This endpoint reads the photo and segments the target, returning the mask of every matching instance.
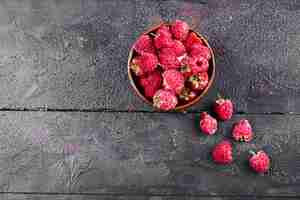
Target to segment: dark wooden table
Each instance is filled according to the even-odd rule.
[[[142,0],[0,0],[0,7],[0,200],[40,199],[63,200],[71,199],[78,200],[185,200],[207,199],[212,200],[300,199],[300,0],[211,0],[191,1],[172,0],[168,1]],[[176,113],[157,113],[138,99],[131,91],[126,72],[128,51],[137,36],[159,18],[166,20],[179,18],[192,22],[195,28],[206,36],[216,52],[217,76],[213,87],[203,101],[192,108],[186,114]],[[229,137],[232,123],[241,118],[247,118],[253,123],[256,138],[250,143],[234,143],[235,160],[233,164],[225,167],[214,165],[209,156],[211,148],[224,137]],[[220,124],[220,128],[215,137],[203,137],[195,126],[195,118],[201,111],[208,110],[218,91],[233,99],[237,110],[232,121]],[[246,164],[247,152],[251,149],[265,149],[272,157],[272,168],[267,175],[258,175],[251,172]]]

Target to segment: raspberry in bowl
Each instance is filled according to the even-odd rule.
[[[162,23],[149,29],[138,38],[133,45],[130,51],[128,61],[128,76],[131,84],[137,95],[147,103],[151,105],[156,109],[164,111],[183,111],[195,104],[207,93],[213,82],[215,74],[215,63],[213,51],[206,39],[200,34],[193,30],[191,30],[186,22],[179,20],[169,23]]]

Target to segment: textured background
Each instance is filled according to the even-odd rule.
[[[144,0],[0,0],[0,182],[0,200],[39,199],[76,200],[113,199],[152,200],[187,199],[240,200],[269,199],[298,199],[300,194],[300,115],[300,0],[206,0],[196,1],[170,0],[166,1]],[[171,20],[179,18],[185,20],[207,37],[216,54],[217,74],[214,85],[202,102],[190,109],[187,114],[165,113],[156,113],[133,94],[126,75],[128,51],[139,34],[160,19]],[[228,167],[216,166],[209,158],[210,148],[224,137],[229,137],[232,123],[241,118],[248,118],[253,124],[255,132],[255,141],[245,144],[233,144],[237,159]],[[218,92],[232,98],[236,107],[236,114],[233,120],[227,123],[221,123],[216,137],[202,137],[196,127],[198,113],[209,108]],[[267,175],[256,175],[248,169],[246,161],[248,149],[262,149],[268,152],[272,159],[272,168]]]

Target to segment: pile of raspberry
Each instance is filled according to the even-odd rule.
[[[226,99],[219,97],[215,102],[213,107],[217,119],[212,116],[205,112],[201,113],[199,126],[202,133],[206,135],[214,135],[218,128],[218,119],[222,121],[226,121],[231,119],[233,114],[233,104],[230,99]],[[212,150],[212,158],[214,162],[225,165],[229,164],[233,162],[233,151],[232,144],[228,139],[222,141],[215,146]],[[232,131],[232,137],[235,141],[240,142],[249,142],[253,139],[254,135],[250,122],[246,119],[242,119],[233,124]],[[249,165],[254,171],[258,173],[264,173],[268,171],[270,167],[270,159],[267,153],[262,150],[255,152],[250,150]]]
[[[154,32],[140,36],[133,46],[135,54],[130,64],[131,71],[134,73],[138,81],[137,82],[141,89],[145,97],[151,100],[156,108],[166,111],[174,109],[176,106],[185,104],[191,101],[199,95],[207,86],[209,82],[209,77],[208,73],[209,65],[209,61],[211,58],[211,54],[210,50],[198,36],[198,35],[190,30],[189,25],[185,22],[180,20],[176,20],[169,25],[163,24]]]

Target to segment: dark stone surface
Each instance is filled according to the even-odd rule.
[[[136,196],[116,195],[118,196],[110,195],[58,195],[52,196],[54,195],[42,195],[38,194],[30,195],[21,195],[23,194],[15,195],[10,194],[8,195],[3,195],[2,197],[6,200],[19,200],[30,199],[37,200],[41,199],[46,200],[129,200],[127,199],[134,200],[200,200],[254,200],[265,200],[269,199],[276,200],[293,200],[296,198],[292,198],[286,197],[285,198],[279,197],[270,197],[266,198],[262,197],[253,197],[249,196],[233,197],[232,196],[228,197],[215,197],[197,196],[193,197],[187,196],[178,196],[180,197],[174,196],[145,196],[141,195]]]
[[[0,137],[1,141],[0,164],[0,185],[3,192],[65,193],[93,193],[101,195],[112,194],[159,196],[164,195],[252,195],[286,195],[293,196],[299,194],[299,185],[300,153],[299,146],[300,116],[266,115],[238,115],[230,122],[221,124],[215,137],[202,136],[194,125],[197,117],[193,115],[149,113],[145,114],[129,113],[77,113],[55,112],[48,113],[42,112],[0,112],[0,124],[1,128]],[[233,122],[244,117],[248,118],[254,126],[255,138],[251,143],[233,143],[235,162],[228,166],[217,166],[210,160],[210,152],[213,145],[225,138],[229,139],[229,133]],[[250,149],[258,150],[263,149],[270,154],[272,161],[272,167],[269,173],[265,175],[258,175],[249,170],[247,163],[248,153]]]
[[[1,0],[0,5],[0,192],[0,200],[42,199],[67,200],[92,200],[96,199],[115,200],[197,200],[220,200],[295,199],[299,197],[300,171],[300,124],[300,101],[300,60],[300,4],[298,0],[265,1],[253,0],[192,0],[188,1],[178,0],[157,1],[151,0]],[[203,101],[188,111],[208,110],[218,92],[233,99],[238,114],[230,122],[220,123],[217,135],[213,137],[202,136],[197,128],[197,114],[141,112],[153,110],[142,102],[132,93],[127,76],[127,58],[130,47],[140,33],[161,19],[172,20],[177,18],[187,20],[195,29],[207,37],[216,54],[217,76],[213,87]],[[251,143],[234,143],[235,162],[229,166],[216,166],[210,159],[211,147],[224,138],[229,139],[232,124],[240,118],[248,118],[254,126],[255,138]],[[247,165],[247,151],[263,149],[271,155],[272,167],[268,174],[258,175],[250,171]],[[30,112],[38,109],[42,111]]]
[[[246,1],[235,0],[185,1],[173,0],[169,1],[89,0],[84,1],[76,0],[45,1],[35,0],[18,1],[14,0],[0,1],[0,108],[10,108],[14,109],[25,108],[29,109],[43,107],[54,109],[99,109],[126,110],[130,109],[141,110],[152,110],[152,108],[144,104],[132,93],[126,73],[126,64],[129,49],[137,36],[159,18],[170,20],[178,18],[185,19],[208,38],[217,55],[217,79],[212,89],[202,102],[191,109],[198,110],[207,109],[218,91],[234,100],[238,112],[258,113],[275,112],[299,112],[299,56],[300,10],[299,1],[295,0],[276,1],[270,0],[260,1],[256,0]]]

